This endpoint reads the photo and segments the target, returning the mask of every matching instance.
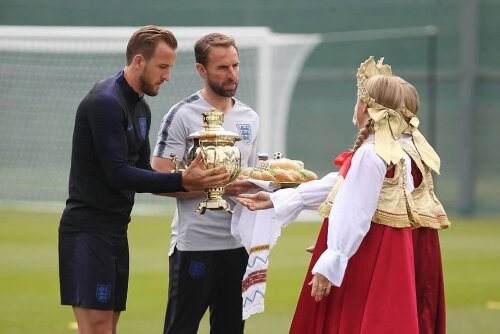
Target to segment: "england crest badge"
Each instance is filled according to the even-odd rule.
[[[202,278],[205,272],[205,263],[200,262],[196,261],[191,261],[190,266],[188,271],[190,276],[195,279]]]
[[[111,285],[99,284],[97,284],[96,297],[97,300],[101,303],[105,303],[109,301],[110,300],[111,292]]]
[[[239,135],[242,137],[242,141],[247,144],[251,143],[252,135],[251,128],[250,124],[236,124],[238,131]]]

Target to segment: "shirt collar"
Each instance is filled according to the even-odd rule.
[[[132,103],[136,103],[142,99],[136,91],[131,87],[127,81],[124,76],[124,71],[122,70],[118,73],[117,77],[117,81],[120,87],[124,93],[124,95],[128,102]]]

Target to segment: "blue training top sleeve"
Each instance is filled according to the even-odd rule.
[[[93,138],[99,159],[107,179],[112,186],[117,189],[132,190],[138,192],[173,192],[184,191],[182,184],[182,177],[180,173],[162,173],[152,171],[149,162],[150,156],[149,139],[140,151],[140,157],[136,167],[129,164],[128,157],[128,146],[126,132],[126,119],[123,109],[118,101],[110,96],[98,98],[98,101],[94,101],[94,108],[88,108],[88,118]]]

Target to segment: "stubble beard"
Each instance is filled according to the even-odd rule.
[[[150,96],[154,96],[158,95],[159,90],[155,90],[154,86],[149,82],[147,75],[144,74],[146,73],[142,73],[139,78],[139,82],[140,90],[146,95]]]
[[[238,83],[236,80],[236,84],[234,89],[226,89],[221,85],[217,84],[210,80],[208,80],[208,84],[211,89],[218,95],[223,97],[227,97],[230,98],[234,96],[238,87]]]

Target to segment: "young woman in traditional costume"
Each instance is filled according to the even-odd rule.
[[[398,77],[403,89],[404,105],[408,111],[404,111],[410,119],[410,126],[404,133],[401,139],[403,143],[403,148],[412,158],[412,174],[415,181],[415,188],[412,194],[416,207],[421,219],[421,227],[412,231],[413,240],[419,329],[419,334],[444,334],[446,330],[446,316],[443,275],[438,230],[449,227],[449,222],[441,207],[433,195],[433,182],[430,170],[439,171],[439,160],[435,160],[436,155],[423,150],[421,155],[417,147],[411,145],[412,141],[423,142],[423,138],[417,131],[418,122],[417,115],[420,105],[418,93],[414,86]]]
[[[447,227],[449,223],[442,207],[433,192],[430,170],[439,171],[439,158],[417,129],[418,120],[404,105],[405,94],[401,80],[393,76],[390,66],[375,61],[372,57],[360,65],[357,75],[358,95],[353,120],[360,130],[353,149],[336,158],[336,164],[341,167],[338,173],[331,173],[319,180],[306,183],[295,189],[281,190],[272,194],[264,192],[250,195],[240,195],[239,202],[251,210],[273,207],[283,226],[294,220],[302,209],[318,209],[325,219],[316,243],[289,333],[305,334],[356,333],[398,333],[419,334],[419,320],[413,239],[412,230],[424,226]],[[415,175],[421,174],[420,180]]]

